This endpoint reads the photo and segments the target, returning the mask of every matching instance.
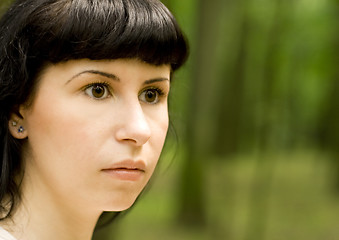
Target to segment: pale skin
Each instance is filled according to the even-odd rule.
[[[12,219],[5,222],[4,227],[18,239],[27,240],[49,239],[78,240],[91,239],[96,222],[103,211],[121,211],[130,207],[149,180],[158,161],[165,139],[168,127],[168,114],[167,101],[170,88],[170,65],[155,66],[133,59],[126,59],[95,61],[83,59],[47,66],[42,73],[31,104],[24,104],[19,107],[19,113],[12,113],[9,127],[12,135],[19,139],[27,139],[23,149],[24,175],[22,185],[22,200]],[[122,169],[126,165],[135,164],[137,169]],[[18,132],[18,126],[24,126],[24,132]],[[17,122],[16,127],[11,123]]]

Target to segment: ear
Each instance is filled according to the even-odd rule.
[[[18,112],[12,112],[10,115],[10,119],[8,123],[9,129],[10,132],[13,137],[17,139],[23,139],[27,138],[28,135],[27,130],[25,127],[25,122],[24,118],[20,112],[22,112],[22,107],[20,107]]]

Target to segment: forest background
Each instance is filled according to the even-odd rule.
[[[246,240],[266,240],[305,239],[310,240],[339,239],[339,67],[339,0],[163,0],[165,4],[172,10],[190,42],[190,57],[186,65],[174,76],[170,102],[170,113],[172,125],[159,167],[150,185],[135,206],[112,224],[97,231],[93,239],[146,240],[205,240],[209,239]],[[4,10],[11,0],[0,0],[0,10]]]

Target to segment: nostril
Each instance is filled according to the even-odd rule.
[[[151,136],[151,132],[149,126],[141,128],[137,126],[132,124],[128,125],[129,124],[124,124],[123,126],[116,131],[116,137],[118,141],[122,141],[139,146],[141,146],[145,144],[149,140]]]

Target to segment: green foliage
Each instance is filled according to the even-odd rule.
[[[212,1],[202,0],[194,2],[173,0],[169,1],[173,11],[183,18],[190,16],[194,20],[185,20],[192,29],[188,30],[192,52],[191,57],[182,75],[184,84],[175,85],[175,99],[179,101],[172,108],[175,117],[180,115],[179,128],[179,136],[182,140],[181,145],[183,162],[178,189],[178,216],[176,221],[188,226],[195,221],[185,216],[208,219],[208,207],[197,204],[210,192],[204,184],[213,177],[205,173],[205,169],[217,162],[223,167],[225,161],[236,161],[238,155],[247,154],[252,155],[256,162],[255,173],[245,199],[248,203],[247,225],[242,225],[239,231],[244,233],[240,239],[273,239],[273,235],[266,236],[272,212],[268,205],[280,204],[278,197],[285,194],[292,197],[293,192],[273,191],[272,182],[277,176],[275,171],[271,172],[272,168],[262,171],[275,158],[266,158],[267,153],[276,152],[280,162],[287,161],[286,154],[304,150],[315,149],[329,153],[334,162],[323,162],[324,167],[333,164],[333,178],[325,180],[333,182],[332,189],[339,188],[339,169],[338,158],[339,129],[338,125],[339,117],[339,71],[337,66],[339,53],[339,35],[337,30],[339,11],[339,2],[334,0],[297,0],[216,0]],[[307,229],[306,223],[305,228],[281,239],[301,239]],[[316,213],[312,218],[319,229],[324,227],[323,222],[329,222],[324,216],[318,222]],[[226,226],[225,237],[215,239],[237,239],[227,235],[227,231],[235,231],[230,221]],[[222,195],[232,196],[232,186],[225,185]],[[224,183],[230,178],[230,173],[225,172],[219,180]],[[225,207],[231,209],[235,207],[236,202],[227,202]],[[309,192],[305,192],[304,200],[308,201],[312,197]],[[216,214],[216,224],[221,225],[222,217]],[[311,208],[320,208],[323,200],[319,200],[319,207],[316,202]],[[286,220],[293,222],[293,215],[285,215]],[[297,182],[296,187],[304,187],[302,183]],[[250,157],[244,164],[251,165]],[[274,202],[264,197],[270,195]],[[289,173],[285,171],[285,177],[289,178]],[[195,8],[196,14],[192,14],[191,10]],[[281,227],[278,220],[276,228]],[[193,3],[191,9],[186,6]],[[258,195],[257,190],[263,193]],[[180,114],[183,109],[185,114]],[[214,169],[217,173],[219,168]]]
[[[0,15],[7,9],[9,5],[13,0],[1,0],[0,5]]]

